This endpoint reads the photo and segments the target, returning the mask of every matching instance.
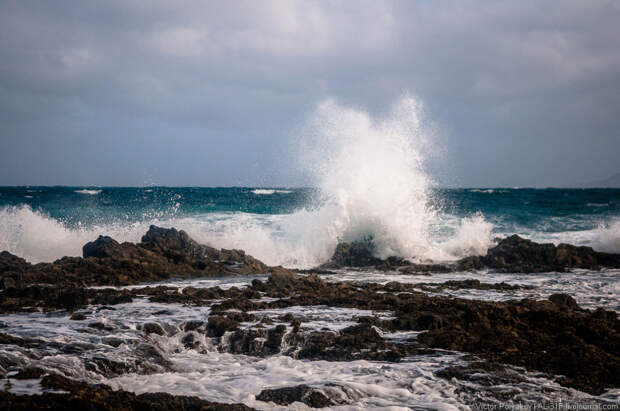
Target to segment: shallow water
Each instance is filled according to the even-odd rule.
[[[0,187],[0,250],[7,250],[32,262],[52,261],[66,255],[81,255],[82,246],[100,235],[108,235],[119,241],[138,242],[151,224],[186,230],[196,241],[216,247],[242,249],[270,265],[310,268],[328,260],[338,241],[351,241],[373,236],[379,255],[397,255],[410,259],[454,260],[467,255],[484,253],[494,237],[504,237],[515,233],[537,241],[591,246],[600,251],[620,252],[620,189],[432,189],[425,174],[407,161],[408,156],[388,155],[381,169],[383,174],[376,175],[377,166],[369,170],[365,153],[353,153],[346,147],[338,147],[338,160],[324,165],[327,173],[319,189],[212,188]],[[410,148],[387,144],[386,150],[407,153]],[[374,156],[376,141],[369,141],[368,148]]]
[[[335,274],[321,276],[329,281],[373,282],[384,284],[391,281],[413,284],[422,283],[435,284],[453,280],[476,279],[483,283],[499,283],[504,282],[511,285],[520,285],[532,288],[526,288],[506,291],[502,290],[449,289],[439,290],[431,295],[446,295],[469,299],[502,301],[526,298],[537,299],[545,299],[556,293],[563,293],[571,295],[583,308],[594,309],[601,307],[620,312],[620,270],[605,269],[600,271],[576,270],[565,273],[535,273],[529,274],[513,273],[463,272],[427,275],[416,275],[368,270],[338,270]]]
[[[199,345],[192,349],[186,348],[181,340],[187,333],[181,331],[184,323],[191,320],[207,320],[211,308],[149,302],[145,297],[111,307],[92,307],[79,311],[88,315],[87,321],[71,321],[67,312],[0,315],[2,332],[42,340],[39,347],[26,349],[12,345],[0,345],[0,355],[11,356],[23,362],[91,382],[101,382],[138,393],[164,391],[179,395],[195,395],[208,400],[223,402],[242,402],[258,409],[274,409],[273,405],[255,399],[262,389],[305,384],[320,387],[348,403],[333,409],[468,409],[472,403],[479,401],[491,403],[500,401],[502,393],[511,393],[513,402],[533,403],[574,400],[587,401],[594,399],[620,402],[620,389],[597,397],[562,387],[548,377],[511,368],[521,381],[498,386],[486,386],[481,383],[442,379],[434,374],[445,367],[464,364],[463,353],[441,351],[437,353],[410,357],[399,363],[364,361],[335,362],[298,360],[281,354],[262,358],[227,353],[224,346],[196,333]],[[466,290],[447,290],[436,293],[469,298],[500,300],[519,298],[545,298],[551,293],[568,292],[587,308],[602,306],[618,310],[619,290],[619,271],[551,273],[531,275],[472,273],[456,273],[427,276],[416,276],[363,271],[343,271],[323,277],[330,280],[386,282],[391,281],[437,283],[457,279],[476,278],[483,282],[503,282],[535,286],[531,289],[506,292]],[[289,313],[302,320],[301,328],[305,330],[341,329],[356,323],[357,317],[371,315],[389,318],[392,313],[322,306],[255,311],[258,317],[266,315],[276,319],[271,327],[278,325],[277,316]],[[198,286],[246,287],[254,277],[168,281],[164,284],[177,287]],[[95,366],[102,358],[131,365],[134,371],[119,375],[112,375]],[[12,392],[33,393],[40,389],[37,380],[12,381]],[[167,331],[165,335],[145,334],[140,326],[155,321]],[[419,332],[383,334],[393,340],[415,339]],[[297,403],[291,409],[307,409],[305,405]],[[100,330],[87,326],[92,323],[101,323]],[[244,323],[243,327],[253,327],[256,323]],[[162,365],[162,359],[170,362]]]

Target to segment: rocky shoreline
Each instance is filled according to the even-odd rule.
[[[83,246],[83,257],[66,257],[51,263],[31,264],[7,252],[0,253],[0,310],[1,314],[65,310],[84,333],[102,336],[102,341],[114,348],[122,343],[107,335],[123,325],[93,320],[93,311],[146,298],[148,302],[210,308],[208,320],[188,320],[172,324],[155,321],[140,325],[146,342],[137,341],[132,348],[137,360],[131,364],[84,355],[90,347],[69,344],[54,346],[39,337],[24,338],[0,331],[0,345],[14,347],[27,354],[51,349],[84,357],[84,368],[108,378],[132,372],[146,374],[168,370],[170,365],[149,339],[155,336],[179,338],[185,349],[203,351],[214,346],[218,351],[264,358],[278,354],[306,360],[345,361],[360,360],[399,362],[408,357],[446,351],[470,353],[468,364],[439,370],[438,377],[466,381],[480,380],[481,370],[487,375],[483,385],[492,386],[521,378],[511,367],[520,367],[545,375],[563,385],[596,395],[620,386],[620,322],[615,311],[582,309],[569,294],[553,294],[546,300],[484,301],[435,296],[422,292],[443,289],[514,290],[523,286],[467,280],[428,284],[327,282],[315,273],[346,267],[392,270],[405,274],[481,270],[530,273],[552,271],[560,273],[575,268],[599,269],[620,267],[620,255],[595,252],[591,248],[536,243],[514,236],[502,240],[484,256],[465,258],[453,264],[415,264],[399,258],[378,259],[372,256],[372,243],[340,244],[329,263],[302,274],[280,267],[270,267],[239,250],[219,250],[196,243],[185,232],[152,226],[139,244],[119,243],[105,236]],[[160,394],[134,394],[74,381],[10,356],[0,356],[0,373],[7,378],[42,378],[40,386],[65,393],[46,392],[32,397],[5,392],[0,395],[2,409],[41,409],[51,402],[60,409],[92,403],[97,409],[171,409],[221,409],[219,405],[195,398]],[[346,404],[360,394],[347,387],[298,385],[259,392],[256,400],[285,405],[298,401],[314,407]],[[387,316],[374,315],[358,316],[353,324],[341,329],[316,329],[305,326],[309,320],[302,314],[280,313],[284,308],[321,306],[391,313]],[[255,279],[245,288],[147,286],[127,288],[91,288],[95,286],[125,286],[170,279],[254,275],[270,275],[266,280]],[[397,339],[388,337],[395,332],[409,337]],[[236,404],[233,409],[249,409]]]

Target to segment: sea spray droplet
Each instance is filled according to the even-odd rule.
[[[473,253],[483,253],[490,244],[492,225],[484,221],[482,214],[461,221],[453,228],[454,238],[439,240],[433,228],[445,224],[445,216],[433,204],[432,180],[425,171],[424,163],[432,148],[431,134],[424,126],[422,104],[414,98],[406,97],[398,101],[384,118],[372,118],[368,113],[342,106],[331,100],[321,103],[307,126],[301,145],[301,161],[326,199],[326,204],[311,217],[323,224],[323,232],[313,232],[320,237],[311,239],[311,243],[328,244],[331,251],[339,241],[352,241],[368,238],[373,239],[377,256],[384,258],[392,255],[421,260],[446,260]],[[317,261],[329,256],[317,254]]]

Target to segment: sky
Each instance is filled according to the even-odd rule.
[[[432,125],[435,150],[426,161],[428,171],[440,185],[472,187],[511,186],[563,186],[604,179],[620,171],[620,3],[616,1],[427,1],[230,1],[150,0],[62,1],[0,0],[0,185],[50,185],[301,186],[310,184],[291,159],[299,127],[326,98],[380,117],[402,95],[412,95],[424,104],[424,118]]]

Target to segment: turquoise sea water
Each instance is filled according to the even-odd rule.
[[[307,188],[182,188],[156,187],[130,188],[86,187],[2,187],[0,191],[0,247],[37,261],[49,260],[67,254],[79,254],[81,244],[99,234],[109,234],[123,240],[136,241],[150,223],[183,228],[206,242],[249,249],[271,262],[285,262],[302,265],[318,262],[327,255],[332,242],[358,235],[381,237],[390,250],[420,250],[420,243],[427,250],[438,244],[459,249],[458,241],[473,241],[476,236],[502,236],[517,233],[539,240],[585,244],[607,251],[619,251],[620,223],[620,189],[515,189],[511,188],[475,189],[433,189],[426,197],[428,215],[423,216],[424,229],[407,234],[407,225],[411,223],[411,215],[404,219],[398,230],[394,230],[394,215],[400,212],[375,203],[338,205],[334,207],[332,199],[321,196],[318,190]],[[467,254],[467,243],[462,250],[451,254]],[[391,243],[389,230],[397,231]],[[382,213],[391,218],[384,225]],[[278,260],[274,255],[289,253]]]

